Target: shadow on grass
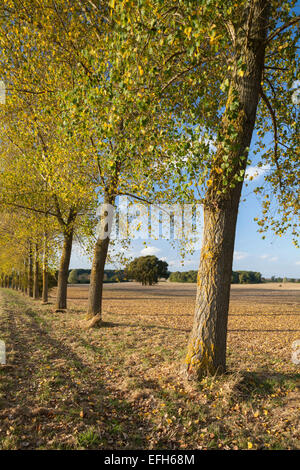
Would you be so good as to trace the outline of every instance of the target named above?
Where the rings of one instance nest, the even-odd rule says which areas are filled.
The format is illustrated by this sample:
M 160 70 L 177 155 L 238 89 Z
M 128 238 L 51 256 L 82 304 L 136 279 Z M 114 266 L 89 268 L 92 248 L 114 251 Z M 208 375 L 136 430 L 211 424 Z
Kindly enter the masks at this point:
M 278 388 L 282 388 L 286 390 L 291 390 L 300 391 L 300 373 L 291 374 L 264 372 L 250 372 L 242 371 L 240 379 L 233 388 L 233 392 L 240 396 L 244 400 L 249 400 L 256 397 L 261 398 L 275 393 Z
M 10 333 L 7 342 L 8 358 L 11 357 L 13 369 L 5 371 L 4 382 L 5 400 L 1 402 L 0 415 L 4 418 L 0 439 L 0 445 L 6 437 L 6 431 L 12 424 L 12 419 L 17 420 L 20 433 L 16 438 L 14 448 L 22 448 L 25 441 L 27 448 L 75 448 L 73 443 L 68 446 L 65 436 L 74 436 L 74 430 L 77 430 L 77 443 L 75 447 L 92 449 L 103 448 L 115 449 L 136 448 L 144 448 L 148 445 L 146 438 L 148 423 L 139 417 L 132 404 L 128 402 L 121 392 L 115 390 L 102 379 L 99 370 L 93 370 L 64 342 L 54 337 L 47 331 L 44 319 L 28 307 L 23 299 L 12 294 L 6 297 L 4 309 L 6 320 L 0 323 L 0 332 L 3 328 Z M 42 406 L 56 411 L 54 415 L 38 416 L 34 421 L 30 411 Z M 44 380 L 53 378 L 57 379 L 47 384 L 48 388 L 41 401 L 41 384 Z M 21 317 L 22 321 L 16 321 L 16 316 Z M 85 409 L 84 416 L 79 415 Z
M 158 325 L 151 325 L 140 323 L 142 324 L 128 323 L 112 322 L 106 321 L 102 321 L 93 326 L 93 328 L 97 329 L 106 328 L 126 327 L 135 328 L 142 328 L 143 330 L 148 329 L 155 329 L 169 331 L 173 331 L 190 332 L 191 328 L 189 329 L 177 328 L 173 327 L 169 327 Z
M 255 332 L 277 333 L 296 332 L 300 332 L 300 329 L 228 329 L 228 332 L 250 332 L 257 333 Z

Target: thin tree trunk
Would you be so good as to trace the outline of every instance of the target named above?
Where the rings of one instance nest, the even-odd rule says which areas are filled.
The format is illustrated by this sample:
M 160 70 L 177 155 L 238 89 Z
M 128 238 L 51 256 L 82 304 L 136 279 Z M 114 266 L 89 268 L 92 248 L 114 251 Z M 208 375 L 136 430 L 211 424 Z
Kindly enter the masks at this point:
M 28 294 L 28 260 L 27 256 L 24 260 L 23 280 L 24 289 L 24 293 L 27 294 Z
M 47 240 L 47 236 L 45 233 L 44 238 L 44 245 L 43 262 L 42 283 L 42 303 L 47 305 L 48 301 L 48 259 Z
M 34 271 L 33 292 L 33 297 L 34 299 L 38 299 L 39 297 L 39 271 L 38 252 L 38 248 L 36 244 L 35 248 L 35 252 Z
M 33 297 L 33 265 L 32 246 L 30 242 L 29 247 L 28 266 L 28 287 L 27 292 L 29 296 L 29 297 Z
M 242 182 L 236 182 L 233 188 L 218 196 L 217 190 L 222 182 L 218 173 L 213 170 L 210 177 L 212 183 L 207 192 L 204 208 L 204 230 L 199 271 L 194 323 L 190 338 L 186 360 L 187 374 L 198 377 L 210 373 L 223 373 L 226 368 L 226 351 L 227 329 L 230 289 L 235 233 Z M 236 61 L 241 57 L 246 66 L 244 76 L 235 72 L 230 85 L 228 100 L 221 127 L 221 134 L 225 137 L 229 136 L 233 124 L 236 134 L 232 141 L 232 150 L 230 155 L 224 153 L 223 145 L 218 146 L 216 153 L 215 165 L 221 164 L 225 155 L 232 168 L 232 177 L 245 168 L 255 122 L 264 62 L 269 7 L 267 0 L 254 0 L 245 11 L 245 17 L 237 34 L 237 42 L 239 54 Z M 234 96 L 238 97 L 239 107 L 238 116 L 232 119 L 230 110 L 232 101 Z M 250 27 L 248 34 L 244 34 Z
M 89 291 L 88 302 L 88 309 L 87 316 L 91 321 L 88 326 L 92 326 L 102 320 L 102 301 L 103 289 L 104 271 L 110 239 L 107 235 L 108 225 L 103 217 L 100 223 L 100 232 L 94 249 Z M 106 196 L 103 203 L 113 205 L 115 198 Z
M 64 239 L 62 253 L 61 257 L 58 277 L 57 294 L 56 303 L 55 307 L 56 311 L 61 311 L 67 309 L 67 295 L 68 273 L 71 255 L 73 238 L 73 230 L 72 225 L 66 228 L 64 235 Z
M 48 302 L 48 273 L 47 268 L 43 268 L 42 278 L 43 282 L 42 297 L 42 302 L 43 304 L 47 304 Z

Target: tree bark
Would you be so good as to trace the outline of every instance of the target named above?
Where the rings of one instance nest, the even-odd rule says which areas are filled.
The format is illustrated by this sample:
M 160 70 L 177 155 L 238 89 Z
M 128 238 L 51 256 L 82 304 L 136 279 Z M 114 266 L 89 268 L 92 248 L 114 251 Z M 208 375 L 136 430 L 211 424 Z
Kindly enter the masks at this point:
M 72 249 L 73 237 L 73 226 L 68 225 L 65 230 L 63 246 L 59 269 L 57 291 L 56 303 L 55 307 L 56 311 L 61 311 L 67 309 L 67 295 L 68 273 Z
M 48 301 L 48 248 L 47 233 L 46 230 L 44 234 L 43 249 L 43 257 L 42 278 L 42 303 L 47 305 Z
M 33 297 L 33 265 L 32 246 L 30 242 L 29 248 L 28 265 L 28 288 L 27 292 L 29 296 L 29 297 Z
M 47 268 L 43 267 L 42 280 L 42 302 L 43 304 L 47 304 L 48 302 L 48 273 Z
M 88 326 L 92 326 L 102 320 L 102 305 L 103 287 L 104 271 L 110 239 L 107 235 L 108 225 L 103 217 L 100 223 L 100 231 L 94 250 L 90 281 L 87 318 L 92 320 Z M 103 203 L 113 205 L 116 197 L 108 197 L 107 194 Z
M 226 369 L 226 352 L 227 330 L 231 277 L 236 225 L 241 191 L 243 182 L 237 182 L 224 194 L 219 191 L 222 181 L 218 172 L 212 170 L 210 177 L 211 185 L 207 191 L 204 206 L 204 229 L 199 271 L 194 321 L 189 343 L 186 361 L 186 370 L 190 376 L 200 377 L 207 374 L 223 373 Z M 245 74 L 238 74 L 236 70 L 232 78 L 228 94 L 228 100 L 221 124 L 221 134 L 226 137 L 230 136 L 230 128 L 234 127 L 236 132 L 232 144 L 232 150 L 228 160 L 232 169 L 232 176 L 246 168 L 247 157 L 254 128 L 263 70 L 269 10 L 268 0 L 254 0 L 245 10 L 245 16 L 242 20 L 237 38 L 238 53 L 236 64 L 241 57 L 246 65 Z M 239 106 L 238 116 L 233 119 L 230 105 L 234 96 L 238 98 Z M 215 162 L 221 164 L 225 155 L 224 149 L 222 145 L 217 146 Z
M 35 249 L 35 253 L 34 270 L 33 290 L 33 297 L 34 299 L 38 299 L 39 297 L 39 271 L 38 252 L 38 248 L 36 245 Z

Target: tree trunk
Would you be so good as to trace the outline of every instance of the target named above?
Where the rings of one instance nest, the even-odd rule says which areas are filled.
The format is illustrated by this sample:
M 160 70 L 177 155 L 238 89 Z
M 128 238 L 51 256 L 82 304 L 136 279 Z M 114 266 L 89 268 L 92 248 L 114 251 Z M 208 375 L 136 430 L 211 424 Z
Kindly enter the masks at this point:
M 32 249 L 31 242 L 29 246 L 28 266 L 28 288 L 27 292 L 30 297 L 33 297 L 33 264 Z
M 236 58 L 236 64 L 241 57 L 246 66 L 245 74 L 240 74 L 235 70 L 228 93 L 228 100 L 221 126 L 221 135 L 230 139 L 230 129 L 234 128 L 235 134 L 231 141 L 231 154 L 225 153 L 223 145 L 218 145 L 216 153 L 215 166 L 221 165 L 225 155 L 232 169 L 231 182 L 236 182 L 223 194 L 220 190 L 222 180 L 218 172 L 213 169 L 210 176 L 211 185 L 207 191 L 204 207 L 204 229 L 198 280 L 194 322 L 190 338 L 186 360 L 186 368 L 189 375 L 199 377 L 209 373 L 213 374 L 225 372 L 226 366 L 226 353 L 227 327 L 231 276 L 235 236 L 235 232 L 240 196 L 243 182 L 237 182 L 234 178 L 241 170 L 245 170 L 248 153 L 255 123 L 257 107 L 259 99 L 264 61 L 269 8 L 267 0 L 254 0 L 245 10 L 245 16 L 237 33 L 237 42 L 239 54 Z M 234 97 L 238 99 L 239 106 L 238 115 L 232 118 L 231 105 Z
M 47 304 L 48 302 L 48 273 L 47 268 L 43 267 L 42 280 L 42 302 L 43 304 Z
M 89 292 L 88 303 L 88 310 L 87 315 L 88 319 L 92 319 L 90 324 L 87 326 L 92 326 L 96 323 L 102 320 L 102 301 L 103 287 L 104 271 L 110 239 L 107 235 L 108 225 L 103 217 L 100 223 L 100 231 L 99 236 L 95 245 L 93 256 L 93 260 L 91 272 Z M 103 203 L 113 205 L 115 198 L 106 196 Z
M 36 245 L 35 249 L 35 253 L 34 272 L 33 291 L 33 297 L 34 299 L 38 299 L 39 297 L 39 271 L 38 252 L 38 248 Z
M 73 238 L 73 227 L 68 226 L 65 231 L 64 236 L 64 240 L 62 253 L 61 257 L 58 277 L 57 294 L 56 303 L 55 307 L 56 311 L 61 311 L 67 309 L 67 295 L 68 273 L 71 255 Z
M 95 246 L 94 250 L 92 268 L 91 272 L 89 292 L 88 303 L 88 318 L 92 318 L 93 316 L 97 316 L 99 320 L 101 320 L 103 283 L 105 262 L 106 262 L 107 255 L 109 243 L 109 238 L 102 240 L 98 239 Z
M 43 260 L 42 281 L 42 303 L 47 305 L 48 301 L 48 259 L 47 238 L 47 234 L 45 231 L 44 236 L 43 256 Z
M 28 294 L 28 259 L 27 256 L 24 260 L 23 278 L 24 292 L 26 294 Z

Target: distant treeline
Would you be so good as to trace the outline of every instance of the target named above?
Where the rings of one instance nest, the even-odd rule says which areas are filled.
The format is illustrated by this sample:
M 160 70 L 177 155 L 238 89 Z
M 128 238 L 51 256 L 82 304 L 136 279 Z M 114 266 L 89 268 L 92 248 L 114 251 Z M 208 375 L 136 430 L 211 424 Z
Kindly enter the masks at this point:
M 273 276 L 270 278 L 263 278 L 260 272 L 248 271 L 232 271 L 231 282 L 233 284 L 254 284 L 272 282 L 282 283 L 289 282 L 299 283 L 300 279 L 283 277 L 277 277 Z M 68 284 L 89 284 L 91 271 L 90 269 L 74 269 L 69 271 Z M 193 283 L 197 282 L 197 270 L 191 270 L 184 272 L 179 272 L 179 271 L 170 273 L 168 280 L 172 282 Z M 104 277 L 104 282 L 124 282 L 129 280 L 126 276 L 124 270 L 105 270 Z M 52 284 L 55 285 L 55 278 Z
M 284 282 L 300 283 L 300 279 L 295 278 L 279 277 L 272 276 L 271 278 L 266 278 L 265 277 L 264 282 L 275 282 L 282 283 L 280 282 L 286 283 Z
M 231 283 L 234 284 L 255 284 L 262 283 L 262 276 L 260 272 L 248 271 L 233 271 L 232 274 L 231 279 Z
M 236 284 L 240 284 L 259 283 L 263 282 L 262 276 L 260 272 L 246 271 L 233 271 L 231 278 L 231 283 Z M 185 272 L 181 272 L 177 271 L 170 274 L 169 279 L 170 282 L 174 282 L 197 283 L 197 271 L 192 270 Z
M 233 284 L 254 284 L 272 282 L 284 283 L 287 282 L 300 282 L 300 279 L 291 278 L 283 277 L 277 277 L 273 276 L 270 278 L 263 278 L 260 272 L 248 271 L 232 271 L 231 282 Z M 197 270 L 191 270 L 186 272 L 172 272 L 169 277 L 170 282 L 197 283 Z
M 69 271 L 68 284 L 90 284 L 90 279 L 91 269 L 74 269 Z M 124 274 L 124 270 L 104 270 L 104 282 L 123 282 L 126 280 Z

